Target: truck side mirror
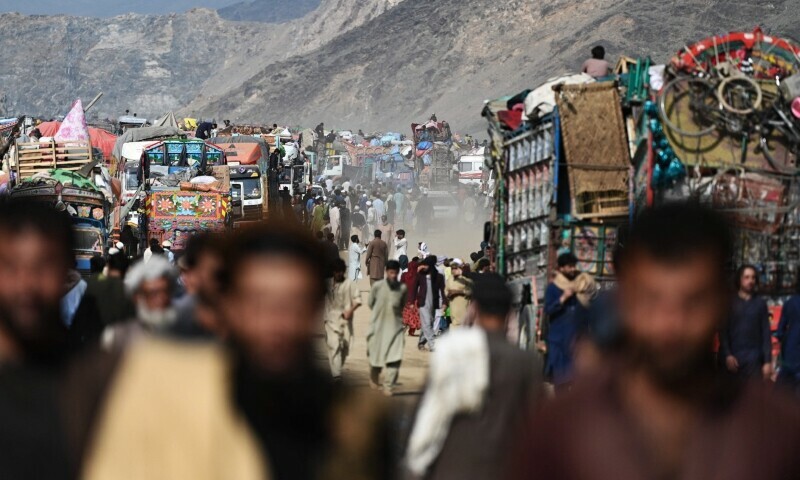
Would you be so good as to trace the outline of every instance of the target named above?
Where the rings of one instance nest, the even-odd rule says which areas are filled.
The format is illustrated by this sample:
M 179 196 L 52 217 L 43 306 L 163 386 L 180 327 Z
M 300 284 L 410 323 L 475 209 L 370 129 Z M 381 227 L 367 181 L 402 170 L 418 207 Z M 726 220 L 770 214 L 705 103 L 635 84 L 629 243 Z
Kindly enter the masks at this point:
M 492 230 L 492 223 L 488 221 L 484 223 L 484 227 L 483 238 L 484 242 L 489 243 L 491 238 Z

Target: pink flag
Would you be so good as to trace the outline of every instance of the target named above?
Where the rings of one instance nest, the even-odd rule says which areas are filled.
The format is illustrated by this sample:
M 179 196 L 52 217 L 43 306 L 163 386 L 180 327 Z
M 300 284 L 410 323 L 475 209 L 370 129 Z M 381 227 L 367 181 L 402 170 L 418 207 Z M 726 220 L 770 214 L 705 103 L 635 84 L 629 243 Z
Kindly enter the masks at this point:
M 89 134 L 87 125 L 81 100 L 77 99 L 73 104 L 71 109 L 62 123 L 54 138 L 58 142 L 68 141 L 89 142 Z

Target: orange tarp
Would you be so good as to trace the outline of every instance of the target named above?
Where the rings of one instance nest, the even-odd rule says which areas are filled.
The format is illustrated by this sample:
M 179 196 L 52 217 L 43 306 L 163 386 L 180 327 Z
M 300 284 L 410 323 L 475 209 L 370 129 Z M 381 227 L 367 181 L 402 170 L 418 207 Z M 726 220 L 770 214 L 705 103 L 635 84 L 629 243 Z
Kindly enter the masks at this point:
M 241 165 L 256 165 L 261 156 L 261 151 L 259 143 L 224 143 L 215 145 L 224 150 L 228 164 L 234 163 L 238 163 Z
M 89 127 L 89 133 L 91 141 L 93 147 L 99 148 L 103 152 L 104 158 L 109 159 L 111 158 L 113 149 L 117 138 L 118 137 L 104 130 L 92 127 Z M 37 127 L 44 137 L 53 137 L 60 128 L 61 122 L 44 122 Z

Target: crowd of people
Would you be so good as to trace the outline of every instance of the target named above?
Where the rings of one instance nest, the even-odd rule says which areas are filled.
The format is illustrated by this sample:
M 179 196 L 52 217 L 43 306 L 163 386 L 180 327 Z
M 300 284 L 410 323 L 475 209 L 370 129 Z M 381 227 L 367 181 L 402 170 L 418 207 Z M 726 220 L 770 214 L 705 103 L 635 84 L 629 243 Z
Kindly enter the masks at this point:
M 735 290 L 729 289 L 731 243 L 726 224 L 715 213 L 677 204 L 644 212 L 623 239 L 615 256 L 616 288 L 599 293 L 594 279 L 577 271 L 577 258 L 565 251 L 558 258 L 558 271 L 545 293 L 547 357 L 509 343 L 509 321 L 517 301 L 503 278 L 491 271 L 492 246 L 485 245 L 467 261 L 433 255 L 422 241 L 412 259 L 403 229 L 391 232 L 392 248 L 375 229 L 363 259 L 370 292 L 362 296 L 357 268 L 343 259 L 335 237 L 331 249 L 300 222 L 274 221 L 243 228 L 223 237 L 199 234 L 170 259 L 170 245 L 151 244 L 148 257 L 129 266 L 123 244 L 105 261 L 94 259 L 92 278 L 75 277 L 70 218 L 42 204 L 13 200 L 0 203 L 0 380 L 0 469 L 7 478 L 387 479 L 404 477 L 440 479 L 535 478 L 793 478 L 800 469 L 800 415 L 797 400 L 770 383 L 774 375 L 765 302 L 757 296 L 757 271 L 747 265 L 738 271 Z M 420 329 L 419 346 L 431 351 L 428 379 L 406 435 L 401 433 L 395 404 L 368 389 L 354 388 L 343 378 L 354 335 L 353 320 L 360 308 L 370 310 L 366 336 L 369 386 L 391 397 L 396 386 L 408 335 Z M 798 296 L 786 304 L 778 332 L 782 347 L 780 383 L 797 391 Z M 328 362 L 317 359 L 314 346 L 323 330 Z M 719 338 L 719 354 L 711 346 Z

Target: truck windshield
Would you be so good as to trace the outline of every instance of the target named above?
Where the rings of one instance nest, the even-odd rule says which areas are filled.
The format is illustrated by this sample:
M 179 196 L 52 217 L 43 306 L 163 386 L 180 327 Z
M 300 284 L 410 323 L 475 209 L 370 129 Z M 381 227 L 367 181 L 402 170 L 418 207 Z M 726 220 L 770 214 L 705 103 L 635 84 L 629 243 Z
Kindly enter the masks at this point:
M 126 170 L 125 180 L 126 184 L 125 186 L 126 190 L 135 190 L 139 188 L 138 171 L 135 169 L 131 170 Z
M 242 182 L 243 187 L 244 195 L 246 199 L 256 199 L 261 198 L 261 188 L 260 179 L 244 179 Z
M 103 243 L 102 234 L 99 229 L 87 228 L 77 228 L 75 231 L 75 249 L 79 251 L 97 252 L 102 254 L 103 248 Z

